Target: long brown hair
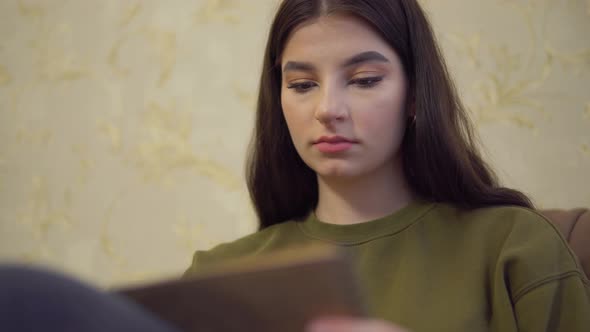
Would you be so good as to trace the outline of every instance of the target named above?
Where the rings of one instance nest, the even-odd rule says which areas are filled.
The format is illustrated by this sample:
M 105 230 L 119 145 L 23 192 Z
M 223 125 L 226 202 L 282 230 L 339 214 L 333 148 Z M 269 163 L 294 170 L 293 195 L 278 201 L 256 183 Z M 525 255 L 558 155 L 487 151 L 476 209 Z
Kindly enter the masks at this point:
M 416 111 L 415 120 L 408 123 L 402 146 L 404 172 L 411 187 L 419 197 L 432 201 L 449 203 L 466 209 L 498 205 L 514 205 L 532 208 L 532 202 L 521 192 L 499 186 L 497 179 L 492 171 L 479 154 L 471 123 L 455 89 L 427 18 L 416 0 L 283 0 L 271 26 L 264 57 L 260 83 L 255 126 L 247 162 L 247 182 L 251 198 L 258 216 L 260 229 L 289 220 L 299 220 L 305 217 L 316 207 L 318 199 L 318 188 L 316 173 L 306 165 L 295 150 L 282 112 L 280 96 L 281 82 L 281 67 L 280 60 L 287 41 L 294 28 L 307 21 L 326 15 L 338 13 L 351 14 L 365 21 L 395 50 L 401 60 L 409 83 L 408 96 L 409 102 Z

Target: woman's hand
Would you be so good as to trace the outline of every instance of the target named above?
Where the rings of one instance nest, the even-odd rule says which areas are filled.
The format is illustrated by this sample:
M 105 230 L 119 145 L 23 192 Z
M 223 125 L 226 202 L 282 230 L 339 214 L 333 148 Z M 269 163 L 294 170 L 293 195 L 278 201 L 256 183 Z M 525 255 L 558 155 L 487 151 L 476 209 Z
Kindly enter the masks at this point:
M 305 332 L 408 332 L 408 331 L 383 320 L 371 319 L 365 319 L 342 317 L 325 317 L 327 318 L 322 318 L 312 321 L 307 327 Z

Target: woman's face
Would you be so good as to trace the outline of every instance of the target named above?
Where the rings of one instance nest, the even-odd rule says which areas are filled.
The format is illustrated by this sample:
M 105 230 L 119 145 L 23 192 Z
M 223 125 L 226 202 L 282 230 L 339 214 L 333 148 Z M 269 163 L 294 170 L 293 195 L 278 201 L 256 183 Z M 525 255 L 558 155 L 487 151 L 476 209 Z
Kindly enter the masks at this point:
M 286 44 L 281 61 L 282 78 L 281 101 L 283 112 L 295 147 L 304 162 L 321 177 L 355 177 L 367 175 L 401 163 L 400 148 L 405 129 L 407 115 L 405 111 L 406 80 L 401 62 L 394 50 L 364 22 L 351 16 L 333 15 L 315 20 L 296 29 Z

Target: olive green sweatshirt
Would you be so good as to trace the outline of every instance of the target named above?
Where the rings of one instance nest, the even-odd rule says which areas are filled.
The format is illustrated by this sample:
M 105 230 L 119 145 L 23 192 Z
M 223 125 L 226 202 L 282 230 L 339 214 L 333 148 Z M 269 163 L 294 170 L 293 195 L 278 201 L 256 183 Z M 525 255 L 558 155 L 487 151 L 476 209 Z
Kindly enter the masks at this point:
M 499 207 L 463 210 L 447 205 L 417 201 L 382 219 L 352 225 L 339 225 L 322 222 L 312 214 L 304 221 L 295 221 L 278 224 L 233 242 L 220 245 L 208 251 L 197 251 L 186 275 L 197 273 L 200 268 L 226 260 L 249 255 L 257 255 L 289 247 L 323 242 L 345 247 L 352 252 L 371 315 L 388 320 L 416 332 L 503 331 L 545 331 L 590 332 L 590 284 L 569 247 L 552 223 L 534 211 L 517 207 Z

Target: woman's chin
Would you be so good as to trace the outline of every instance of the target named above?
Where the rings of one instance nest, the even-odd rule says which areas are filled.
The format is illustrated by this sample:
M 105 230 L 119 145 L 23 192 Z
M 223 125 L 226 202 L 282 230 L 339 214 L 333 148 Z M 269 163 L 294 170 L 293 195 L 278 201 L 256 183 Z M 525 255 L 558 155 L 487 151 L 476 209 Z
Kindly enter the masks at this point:
M 359 172 L 354 169 L 350 167 L 344 167 L 344 165 L 334 165 L 332 166 L 319 168 L 315 170 L 317 175 L 322 178 L 329 179 L 339 179 L 352 178 L 358 176 Z

